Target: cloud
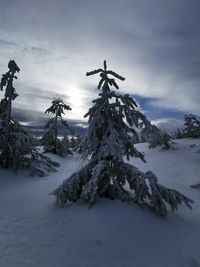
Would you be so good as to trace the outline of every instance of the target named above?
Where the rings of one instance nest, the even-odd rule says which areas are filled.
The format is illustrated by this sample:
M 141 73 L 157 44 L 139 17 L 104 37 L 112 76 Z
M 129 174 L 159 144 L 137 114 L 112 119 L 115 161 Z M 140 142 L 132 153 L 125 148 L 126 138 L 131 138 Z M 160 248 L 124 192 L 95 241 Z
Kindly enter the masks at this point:
M 152 120 L 152 125 L 153 124 L 159 127 L 160 130 L 161 128 L 161 130 L 166 132 L 172 135 L 172 136 L 176 133 L 177 133 L 178 128 L 179 129 L 183 129 L 184 127 L 184 121 L 179 119 L 169 118 L 164 118 L 160 119 L 157 120 L 153 121 Z
M 19 45 L 13 42 L 8 41 L 6 40 L 0 39 L 0 46 L 7 46 L 5 47 L 10 46 L 19 46 Z
M 24 94 L 25 104 L 23 104 L 21 92 L 21 102 L 17 103 L 24 106 L 33 105 L 39 110 L 44 109 L 51 94 L 59 93 L 74 107 L 71 113 L 73 119 L 82 119 L 83 115 L 91 104 L 91 100 L 99 93 L 95 89 L 99 77 L 85 77 L 86 72 L 101 66 L 104 59 L 108 59 L 108 67 L 126 77 L 125 82 L 119 82 L 121 92 L 138 95 L 144 98 L 151 98 L 148 103 L 148 113 L 154 118 L 168 115 L 165 110 L 171 110 L 171 116 L 177 117 L 181 113 L 192 113 L 200 114 L 199 104 L 200 100 L 199 90 L 200 86 L 200 53 L 199 49 L 200 33 L 200 18 L 199 14 L 200 2 L 196 0 L 191 1 L 185 0 L 146 0 L 142 1 L 138 0 L 117 1 L 105 0 L 100 1 L 94 0 L 78 0 L 58 1 L 48 0 L 44 2 L 37 0 L 33 1 L 17 0 L 8 1 L 2 0 L 0 4 L 0 34 L 4 44 L 0 41 L 1 51 L 0 49 L 1 59 L 0 71 L 3 73 L 9 59 L 15 58 L 22 71 L 19 75 L 20 83 L 15 84 L 23 88 L 42 88 L 43 92 L 29 94 Z
M 45 130 L 44 126 L 45 126 L 47 122 L 51 117 L 47 115 L 46 115 L 42 112 L 37 111 L 26 108 L 27 109 L 18 108 L 14 107 L 12 110 L 12 114 L 14 119 L 20 122 L 21 125 L 27 130 L 31 133 L 39 137 L 43 135 Z M 78 135 L 76 134 L 83 135 L 84 135 L 87 127 L 88 127 L 87 123 L 81 122 L 83 121 L 67 119 L 68 124 L 73 134 Z M 67 129 L 60 124 L 58 126 L 58 131 L 60 135 L 65 135 L 63 134 L 69 133 Z
M 34 120 L 36 124 L 39 124 L 50 117 L 45 114 L 45 110 L 51 105 L 51 101 L 55 98 L 62 98 L 65 103 L 69 105 L 73 109 L 70 111 L 66 111 L 63 117 L 66 119 L 78 124 L 85 125 L 88 119 L 84 119 L 83 116 L 88 110 L 88 106 L 91 106 L 92 99 L 95 99 L 93 94 L 96 90 L 91 89 L 87 90 L 83 88 L 73 87 L 68 88 L 70 89 L 65 89 L 64 93 L 47 90 L 41 88 L 31 87 L 25 86 L 19 82 L 16 87 L 16 90 L 19 95 L 13 103 L 13 114 L 16 119 L 26 123 L 30 121 L 31 125 Z M 4 95 L 2 91 L 0 94 Z M 73 91 L 73 94 L 70 92 Z
M 46 118 L 46 116 L 41 112 L 36 110 L 19 108 L 17 107 L 13 107 L 12 110 L 12 115 L 14 119 L 15 119 L 24 125 L 36 126 L 40 125 L 44 125 Z

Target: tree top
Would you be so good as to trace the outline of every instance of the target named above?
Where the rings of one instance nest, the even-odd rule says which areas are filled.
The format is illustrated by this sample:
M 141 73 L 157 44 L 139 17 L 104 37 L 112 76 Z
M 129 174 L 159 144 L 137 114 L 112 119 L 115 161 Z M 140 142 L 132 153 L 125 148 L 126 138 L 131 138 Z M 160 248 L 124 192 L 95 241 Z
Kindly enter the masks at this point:
M 110 91 L 108 87 L 113 85 L 116 89 L 120 89 L 119 88 L 114 78 L 110 78 L 108 75 L 114 76 L 116 78 L 122 81 L 123 81 L 126 79 L 115 72 L 110 70 L 107 70 L 107 64 L 105 59 L 103 63 L 103 68 L 100 68 L 96 70 L 91 71 L 86 73 L 86 76 L 90 76 L 99 73 L 101 78 L 99 83 L 97 89 L 105 89 L 105 88 L 109 91 Z

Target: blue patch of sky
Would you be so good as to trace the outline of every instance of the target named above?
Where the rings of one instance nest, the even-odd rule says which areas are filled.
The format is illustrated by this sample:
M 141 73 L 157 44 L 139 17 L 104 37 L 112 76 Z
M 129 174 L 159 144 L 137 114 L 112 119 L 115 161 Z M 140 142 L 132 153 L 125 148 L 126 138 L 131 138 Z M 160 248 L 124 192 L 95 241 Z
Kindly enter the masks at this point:
M 170 108 L 162 107 L 164 108 L 160 107 L 154 106 L 152 102 L 158 100 L 157 98 L 141 97 L 143 96 L 136 95 L 132 95 L 132 96 L 143 110 L 145 111 L 145 114 L 150 120 L 154 120 L 162 118 L 168 118 L 183 119 L 185 114 L 185 112 Z

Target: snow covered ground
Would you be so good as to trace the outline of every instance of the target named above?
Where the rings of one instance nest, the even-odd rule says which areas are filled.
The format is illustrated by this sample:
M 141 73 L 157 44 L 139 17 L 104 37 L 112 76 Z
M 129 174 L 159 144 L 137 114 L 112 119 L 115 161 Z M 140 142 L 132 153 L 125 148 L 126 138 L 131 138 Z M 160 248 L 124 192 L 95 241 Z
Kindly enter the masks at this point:
M 134 204 L 130 204 L 103 199 L 99 200 L 90 210 L 86 206 L 70 205 L 64 208 L 55 207 L 54 198 L 48 194 L 55 188 L 68 176 L 81 165 L 78 155 L 63 159 L 53 156 L 53 158 L 60 161 L 61 165 L 57 172 L 44 178 L 34 177 L 28 177 L 26 173 L 19 172 L 17 176 L 9 171 L 0 170 L 0 267 L 106 267 L 195 267 L 200 267 L 200 190 L 190 188 L 190 185 L 200 182 L 200 140 L 183 139 L 176 141 L 175 150 L 164 151 L 156 150 L 149 150 L 147 144 L 138 144 L 137 148 L 146 154 L 147 163 L 145 164 L 136 159 L 131 160 L 134 164 L 143 170 L 151 169 L 156 173 L 161 183 L 177 189 L 186 194 L 194 200 L 194 210 L 190 211 L 185 206 L 176 213 L 169 213 L 166 218 L 159 217 L 148 210 L 139 207 Z

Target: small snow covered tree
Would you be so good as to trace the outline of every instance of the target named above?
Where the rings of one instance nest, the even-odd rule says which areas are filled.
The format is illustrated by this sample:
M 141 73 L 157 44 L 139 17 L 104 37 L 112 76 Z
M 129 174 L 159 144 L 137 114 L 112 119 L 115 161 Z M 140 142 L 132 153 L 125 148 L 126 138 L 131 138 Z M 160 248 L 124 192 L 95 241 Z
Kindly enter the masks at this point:
M 77 153 L 82 153 L 82 147 L 83 137 L 79 135 L 76 136 L 76 141 L 74 151 L 79 152 Z
M 17 79 L 16 74 L 20 70 L 14 60 L 10 60 L 8 64 L 9 71 L 5 74 L 3 74 L 1 79 L 0 86 L 1 91 L 5 90 L 4 98 L 0 101 L 0 166 L 4 168 L 10 168 L 16 170 L 22 168 L 27 168 L 31 170 L 31 175 L 38 175 L 42 176 L 46 175 L 46 171 L 55 171 L 54 167 L 59 165 L 59 164 L 40 154 L 35 148 L 36 140 L 25 131 L 17 121 L 13 119 L 11 114 L 12 108 L 12 101 L 14 101 L 18 95 L 13 85 L 13 80 Z
M 183 133 L 183 129 L 177 128 L 178 129 L 174 132 L 173 137 L 175 139 L 180 139 L 184 138 Z
M 86 137 L 86 141 L 84 155 L 86 157 L 90 156 L 86 165 L 66 179 L 60 186 L 51 193 L 56 197 L 57 203 L 63 205 L 69 202 L 74 202 L 79 201 L 88 202 L 90 206 L 96 201 L 98 197 L 107 197 L 113 199 L 118 198 L 124 200 L 137 202 L 138 204 L 147 205 L 163 216 L 167 214 L 167 205 L 169 205 L 172 211 L 176 210 L 180 204 L 185 203 L 190 209 L 192 200 L 175 190 L 165 187 L 158 182 L 157 176 L 150 171 L 144 173 L 134 166 L 124 161 L 124 154 L 128 161 L 130 157 L 137 157 L 144 161 L 144 155 L 135 148 L 132 141 L 132 136 L 138 134 L 133 128 L 133 126 L 138 127 L 140 119 L 144 124 L 148 122 L 145 116 L 136 109 L 137 106 L 135 102 L 128 94 L 124 95 L 119 95 L 110 89 L 112 85 L 117 89 L 119 88 L 114 78 L 121 80 L 125 80 L 123 77 L 112 71 L 107 69 L 106 61 L 104 61 L 104 67 L 87 73 L 86 76 L 100 73 L 100 81 L 97 89 L 102 89 L 97 99 L 93 100 L 93 105 L 89 110 L 85 117 L 89 117 L 89 126 Z M 125 188 L 125 185 L 129 185 L 130 189 L 128 192 Z
M 61 142 L 58 138 L 58 121 L 60 121 L 69 131 L 69 126 L 65 120 L 63 120 L 62 115 L 65 114 L 65 110 L 71 110 L 70 106 L 66 105 L 61 98 L 56 98 L 51 102 L 51 106 L 44 112 L 47 113 L 52 114 L 54 117 L 48 121 L 48 122 L 45 127 L 48 130 L 44 135 L 41 140 L 41 142 L 44 146 L 44 152 L 51 152 L 58 155 L 63 156 L 70 154 L 72 154 L 71 150 L 69 148 L 66 144 L 66 141 L 65 143 Z
M 163 149 L 163 150 L 171 148 L 170 147 L 170 143 L 169 143 L 171 138 L 166 132 L 162 132 L 157 126 L 153 125 L 149 122 L 150 123 L 146 123 L 140 133 L 141 140 L 142 140 L 149 143 L 149 148 L 155 149 L 153 148 L 159 147 Z
M 71 149 L 75 152 L 81 153 L 82 149 L 81 148 L 81 144 L 83 140 L 83 139 L 80 135 L 76 135 L 74 134 L 70 140 L 70 144 L 69 145 Z
M 65 134 L 62 140 L 62 145 L 68 148 L 71 148 L 71 143 L 70 136 L 67 134 Z
M 197 118 L 198 117 L 192 114 L 188 114 L 190 115 L 185 115 L 185 123 L 184 121 L 185 128 L 183 133 L 184 137 L 195 138 L 196 138 L 200 137 L 200 120 Z

